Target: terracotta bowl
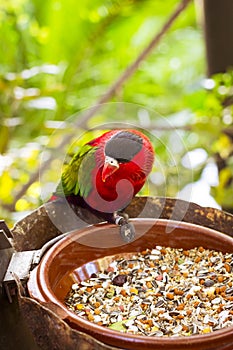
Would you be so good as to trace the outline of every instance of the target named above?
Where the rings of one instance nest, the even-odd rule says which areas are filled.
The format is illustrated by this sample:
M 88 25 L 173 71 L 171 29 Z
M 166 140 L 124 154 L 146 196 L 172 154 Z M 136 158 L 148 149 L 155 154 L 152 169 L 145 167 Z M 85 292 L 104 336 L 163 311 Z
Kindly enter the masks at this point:
M 92 274 L 107 266 L 113 258 L 112 256 L 124 253 L 137 252 L 160 245 L 188 249 L 199 246 L 224 252 L 233 252 L 233 239 L 225 234 L 203 227 L 187 223 L 163 220 L 149 219 L 133 219 L 136 230 L 136 240 L 129 244 L 123 244 L 119 235 L 119 228 L 113 225 L 105 224 L 100 224 L 72 232 L 56 244 L 46 253 L 38 267 L 31 274 L 28 284 L 30 296 L 44 303 L 55 304 L 57 312 L 71 327 L 90 335 L 106 344 L 124 349 L 139 350 L 148 349 L 181 350 L 218 350 L 233 350 L 233 326 L 202 335 L 184 336 L 172 338 L 155 337 L 148 337 L 140 335 L 133 335 L 119 332 L 97 325 L 82 318 L 69 311 L 64 304 L 64 300 L 73 283 L 87 279 Z

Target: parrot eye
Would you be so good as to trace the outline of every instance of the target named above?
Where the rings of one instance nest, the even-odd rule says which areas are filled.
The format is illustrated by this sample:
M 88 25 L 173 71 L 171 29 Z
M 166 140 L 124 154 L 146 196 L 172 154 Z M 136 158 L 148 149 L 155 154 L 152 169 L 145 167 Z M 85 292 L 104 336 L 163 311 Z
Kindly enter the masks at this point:
M 106 163 L 114 167 L 119 167 L 118 161 L 115 159 L 111 157 L 107 156 L 106 155 L 105 162 Z

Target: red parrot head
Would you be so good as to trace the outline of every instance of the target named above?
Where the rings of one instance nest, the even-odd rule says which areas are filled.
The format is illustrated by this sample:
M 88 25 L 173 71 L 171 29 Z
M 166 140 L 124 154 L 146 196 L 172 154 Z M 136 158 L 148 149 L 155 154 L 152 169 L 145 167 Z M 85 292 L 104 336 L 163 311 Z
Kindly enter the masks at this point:
M 107 180 L 111 179 L 113 175 L 116 180 L 123 177 L 128 178 L 130 173 L 138 172 L 139 167 L 144 173 L 146 177 L 150 171 L 153 160 L 153 151 L 152 146 L 147 138 L 143 134 L 138 131 L 134 130 L 122 130 L 116 131 L 108 133 L 108 139 L 104 143 L 104 162 L 101 176 L 104 183 L 108 182 Z

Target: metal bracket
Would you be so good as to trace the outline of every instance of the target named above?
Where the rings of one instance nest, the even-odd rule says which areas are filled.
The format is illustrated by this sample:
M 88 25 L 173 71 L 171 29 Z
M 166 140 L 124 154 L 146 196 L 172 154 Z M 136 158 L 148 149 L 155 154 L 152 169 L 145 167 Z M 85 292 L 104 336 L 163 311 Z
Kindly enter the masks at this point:
M 12 236 L 10 231 L 4 220 L 0 220 L 0 294 L 2 294 L 3 290 L 3 279 L 11 258 L 14 251 L 11 241 L 12 240 Z
M 12 298 L 16 293 L 17 288 L 16 286 L 15 277 L 16 275 L 23 285 L 26 285 L 30 272 L 39 264 L 41 259 L 47 250 L 58 241 L 67 235 L 68 233 L 63 234 L 54 238 L 46 243 L 41 249 L 37 250 L 25 251 L 19 252 L 15 252 L 9 239 L 9 234 L 12 238 L 10 231 L 4 222 L 5 221 L 0 221 L 0 230 L 1 228 L 1 222 L 3 223 L 4 230 L 0 231 L 0 290 L 4 291 L 3 290 L 3 286 L 9 301 L 12 302 Z
M 16 294 L 16 286 L 14 274 L 15 275 L 20 279 L 22 285 L 25 285 L 28 279 L 30 272 L 36 265 L 35 261 L 38 261 L 37 257 L 38 255 L 38 251 L 33 251 L 14 252 L 12 256 L 7 269 L 3 280 L 3 284 L 9 301 L 12 302 L 12 296 Z
M 5 291 L 10 302 L 12 302 L 12 296 L 16 294 L 16 286 L 15 281 L 14 274 L 18 276 L 22 283 L 26 282 L 28 278 L 30 271 L 39 263 L 41 256 L 41 250 L 27 251 L 19 252 L 15 252 L 13 246 L 13 237 L 10 230 L 4 220 L 0 220 L 0 295 Z

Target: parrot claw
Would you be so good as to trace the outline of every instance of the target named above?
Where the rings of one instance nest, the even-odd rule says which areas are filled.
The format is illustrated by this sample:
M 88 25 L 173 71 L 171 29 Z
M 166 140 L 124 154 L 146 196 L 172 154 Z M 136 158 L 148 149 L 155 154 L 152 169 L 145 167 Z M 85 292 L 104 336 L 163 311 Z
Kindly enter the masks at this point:
M 121 226 L 128 223 L 128 219 L 124 218 L 123 216 L 117 215 L 115 218 L 115 224 Z
M 121 213 L 115 212 L 114 215 L 113 214 L 115 224 L 120 225 L 122 225 L 128 223 L 129 218 L 128 214 L 124 213 Z

